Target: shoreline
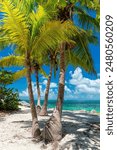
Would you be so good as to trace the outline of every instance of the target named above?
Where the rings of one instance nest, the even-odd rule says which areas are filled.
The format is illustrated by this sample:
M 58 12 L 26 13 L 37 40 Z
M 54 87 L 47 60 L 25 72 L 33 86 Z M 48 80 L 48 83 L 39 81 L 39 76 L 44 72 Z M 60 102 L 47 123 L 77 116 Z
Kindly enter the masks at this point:
M 99 149 L 100 141 L 100 119 L 99 115 L 82 111 L 83 112 L 75 111 L 63 111 L 62 123 L 63 127 L 63 131 L 64 135 L 62 140 L 60 142 L 56 143 L 52 143 L 45 145 L 43 141 L 38 143 L 34 142 L 31 136 L 31 126 L 32 122 L 31 119 L 30 108 L 25 106 L 20 106 L 21 110 L 6 114 L 5 116 L 0 117 L 0 149 L 5 150 L 11 150 L 15 149 L 20 150 L 32 150 L 33 148 L 36 150 L 40 149 L 41 150 L 52 150 L 56 145 L 56 149 L 53 150 L 66 150 L 71 148 L 71 149 L 75 150 L 82 149 L 80 150 L 89 149 Z M 38 116 L 38 117 L 39 122 L 40 126 L 41 131 L 45 123 L 50 117 L 53 109 L 49 109 L 48 114 L 50 115 L 44 117 Z
M 100 114 L 100 111 L 95 110 L 97 109 L 92 108 L 91 110 L 81 109 L 73 109 L 75 110 L 71 109 L 63 109 L 63 111 L 74 111 L 72 112 L 77 111 L 85 112 L 89 113 Z M 30 107 L 30 105 L 27 101 L 21 100 L 20 102 L 19 100 L 19 105 L 24 106 Z M 55 107 L 51 108 L 48 108 L 48 110 L 53 110 L 54 108 Z M 53 99 L 53 101 L 54 101 L 54 100 Z M 55 102 L 56 102 L 56 101 L 55 100 Z

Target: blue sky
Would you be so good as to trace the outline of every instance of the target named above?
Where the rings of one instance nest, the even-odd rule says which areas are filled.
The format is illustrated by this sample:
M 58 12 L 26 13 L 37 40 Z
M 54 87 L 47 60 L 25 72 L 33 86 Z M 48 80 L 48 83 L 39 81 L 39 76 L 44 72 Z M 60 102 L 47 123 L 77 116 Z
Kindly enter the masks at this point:
M 65 88 L 65 99 L 68 100 L 74 99 L 79 100 L 99 100 L 100 94 L 99 90 L 100 88 L 100 49 L 99 45 L 95 46 L 94 45 L 90 45 L 90 48 L 92 56 L 94 61 L 94 65 L 97 72 L 97 78 L 96 76 L 92 74 L 88 74 L 83 70 L 80 68 L 79 67 L 75 68 L 73 66 L 69 66 L 66 71 Z M 21 98 L 26 99 L 28 99 L 28 92 L 27 87 L 26 78 L 23 78 L 15 82 L 11 85 L 9 86 L 18 89 L 19 93 Z M 58 84 L 59 76 L 59 72 L 58 70 L 56 77 L 52 76 L 51 84 L 50 86 L 50 90 L 49 99 L 55 99 L 57 98 Z M 41 75 L 39 75 L 40 84 L 41 94 L 41 99 L 45 98 L 44 97 L 45 90 L 47 81 L 47 79 Z M 0 58 L 1 58 L 8 55 L 9 53 L 9 55 L 13 53 L 10 49 L 11 48 L 6 48 L 6 49 L 0 52 Z M 35 81 L 35 77 L 36 76 L 32 75 L 32 82 L 34 94 L 35 100 L 37 97 L 36 86 Z M 18 67 L 12 67 L 7 70 L 16 71 L 17 69 L 21 69 Z M 46 72 L 49 73 L 49 67 L 45 66 L 43 67 Z
M 89 46 L 94 62 L 94 66 L 97 73 L 97 77 L 91 74 L 87 74 L 85 71 L 78 67 L 76 68 L 72 67 L 74 66 L 69 66 L 66 71 L 65 86 L 65 96 L 64 96 L 66 100 L 70 100 L 74 99 L 79 100 L 99 100 L 100 98 L 100 46 L 99 44 L 97 45 L 90 44 Z M 28 91 L 27 87 L 26 78 L 23 78 L 15 82 L 11 85 L 9 86 L 18 89 L 19 93 L 21 99 L 28 99 Z M 57 97 L 58 86 L 59 76 L 59 69 L 55 78 L 53 74 L 52 77 L 50 88 L 49 99 L 56 99 Z M 41 75 L 39 75 L 40 85 L 41 95 L 41 99 L 44 99 L 45 90 L 47 81 L 47 79 Z M 8 47 L 2 51 L 0 51 L 0 59 L 5 56 L 12 54 L 13 52 L 10 47 Z M 33 74 L 32 77 L 32 81 L 34 96 L 36 100 L 37 98 L 37 93 L 36 89 L 35 78 Z M 15 71 L 21 69 L 17 67 L 12 67 L 7 70 Z M 45 66 L 43 67 L 46 72 L 49 73 L 49 67 Z M 100 33 L 96 34 L 99 40 L 99 34 Z M 74 19 L 76 24 L 77 24 L 77 20 L 75 19 Z M 92 13 L 93 16 L 96 16 L 94 15 L 96 14 Z

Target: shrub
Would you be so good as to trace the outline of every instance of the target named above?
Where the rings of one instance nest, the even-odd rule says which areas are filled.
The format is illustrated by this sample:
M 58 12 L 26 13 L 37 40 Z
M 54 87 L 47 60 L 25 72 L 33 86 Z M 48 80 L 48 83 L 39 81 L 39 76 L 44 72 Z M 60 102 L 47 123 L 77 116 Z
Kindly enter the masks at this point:
M 7 88 L 6 86 L 10 84 L 12 84 L 13 80 L 13 73 L 5 70 L 3 68 L 1 69 L 0 70 L 0 110 L 17 110 L 18 108 L 18 106 L 19 96 L 17 91 L 14 92 L 14 89 Z
M 18 92 L 14 92 L 13 89 L 8 89 L 4 87 L 1 87 L 0 90 L 0 110 L 18 110 L 18 105 L 19 97 Z

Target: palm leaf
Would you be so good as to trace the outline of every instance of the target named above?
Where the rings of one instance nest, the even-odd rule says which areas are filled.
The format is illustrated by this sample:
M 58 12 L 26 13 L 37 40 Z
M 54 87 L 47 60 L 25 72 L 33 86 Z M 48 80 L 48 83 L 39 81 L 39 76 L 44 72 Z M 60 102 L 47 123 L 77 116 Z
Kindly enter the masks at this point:
M 41 67 L 39 71 L 39 73 L 43 75 L 44 77 L 48 78 L 48 76 L 45 71 L 44 71 L 42 67 Z
M 0 58 L 0 67 L 4 67 L 15 66 L 24 66 L 25 60 L 24 62 L 24 57 L 20 56 L 10 55 L 12 56 L 7 56 L 2 58 L 1 60 Z
M 29 33 L 28 32 L 28 26 L 26 22 L 24 14 L 19 11 L 18 7 L 16 7 L 12 4 L 10 0 L 5 0 L 1 2 L 0 1 L 0 5 L 2 5 L 2 10 L 1 10 L 4 14 L 4 18 L 2 19 L 3 25 L 3 30 L 8 34 L 10 38 L 9 39 L 12 43 L 20 45 L 21 48 L 22 46 L 22 49 L 27 49 L 29 45 L 28 40 L 29 40 L 28 37 Z
M 32 48 L 34 52 L 36 50 L 40 51 L 43 51 L 47 49 L 54 49 L 57 43 L 62 39 L 64 39 L 63 35 L 63 31 L 60 30 L 61 22 L 59 21 L 52 21 L 50 22 L 49 22 L 42 26 L 42 28 L 40 30 L 40 34 L 36 37 Z
M 86 9 L 83 8 L 85 7 L 77 6 L 79 7 L 75 7 L 75 11 L 78 15 L 77 19 L 78 17 L 78 23 L 84 28 L 90 29 L 95 28 L 93 29 L 99 31 L 99 20 L 96 20 L 98 19 L 91 17 L 93 16 L 90 16 L 86 10 Z
M 57 46 L 63 41 L 69 42 L 71 40 L 68 38 L 75 36 L 77 31 L 77 29 L 73 24 L 71 21 L 67 21 L 63 23 L 62 23 L 59 21 L 51 21 L 43 25 L 41 29 L 40 28 L 40 32 L 39 36 L 36 37 L 32 48 L 33 52 L 34 53 L 38 53 L 46 51 L 50 49 L 56 49 Z
M 88 30 L 86 31 L 78 27 L 77 28 L 78 30 L 76 36 L 72 38 L 74 39 L 72 40 L 74 40 L 76 44 L 74 45 L 72 45 L 72 49 L 70 50 L 68 46 L 68 51 L 67 56 L 69 60 L 69 61 L 67 62 L 67 66 L 70 60 L 70 63 L 75 66 L 79 66 L 85 69 L 86 71 L 91 73 L 91 72 L 95 74 L 96 72 L 94 68 L 94 65 L 92 57 L 90 51 L 89 47 L 89 43 L 97 44 L 98 42 L 97 38 L 93 35 L 92 31 Z
M 14 73 L 13 76 L 13 80 L 15 81 L 21 78 L 26 77 L 26 69 L 25 68 L 21 70 Z
M 35 34 L 36 36 L 38 32 L 39 34 L 39 27 L 43 25 L 41 24 L 43 24 L 48 21 L 49 17 L 47 13 L 41 5 L 38 5 L 38 7 L 36 11 L 37 12 L 33 11 L 30 13 L 30 17 L 32 24 L 32 33 L 31 31 L 32 36 L 31 34 L 32 40 L 35 36 Z
M 31 11 L 32 13 L 32 9 L 33 11 L 35 7 L 34 3 L 35 5 L 35 0 L 14 0 L 13 3 L 17 8 L 18 6 L 18 9 L 26 14 L 27 17 L 30 13 Z

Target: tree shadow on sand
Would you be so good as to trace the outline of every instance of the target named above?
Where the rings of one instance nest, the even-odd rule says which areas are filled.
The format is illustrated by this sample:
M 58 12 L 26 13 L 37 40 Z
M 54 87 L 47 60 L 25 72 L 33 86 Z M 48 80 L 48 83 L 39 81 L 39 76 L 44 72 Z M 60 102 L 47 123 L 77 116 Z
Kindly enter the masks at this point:
M 0 117 L 0 122 L 7 120 L 4 118 L 4 117 Z
M 99 149 L 100 141 L 100 117 L 97 115 L 96 115 L 89 113 L 83 113 L 77 112 L 75 113 L 71 111 L 63 111 L 62 123 L 63 129 L 63 139 L 59 142 L 60 146 L 60 150 L 69 149 L 71 145 L 72 147 L 72 149 L 75 150 L 81 149 L 82 150 L 86 150 L 90 149 L 93 150 L 97 150 Z M 18 123 L 22 124 L 21 127 L 22 128 L 31 128 L 32 124 L 32 121 L 30 120 L 22 120 L 20 121 L 14 121 L 11 123 Z M 43 128 L 47 120 L 50 118 L 52 111 L 49 111 L 49 116 L 43 117 L 39 117 L 39 124 L 41 129 Z M 27 112 L 31 110 L 25 110 L 17 113 L 29 113 Z M 73 138 L 69 138 L 69 135 L 73 135 Z
M 97 150 L 99 149 L 100 141 L 100 119 L 98 115 L 91 114 L 87 113 L 77 113 L 67 112 L 63 112 L 63 121 L 62 120 L 63 127 L 63 131 L 64 135 L 63 141 L 68 141 L 61 145 L 61 147 L 60 150 L 63 150 L 70 147 L 71 144 L 73 150 L 77 150 L 80 149 L 84 150 L 88 149 Z M 70 138 L 66 135 L 70 135 L 70 134 L 74 135 L 72 139 L 68 139 Z M 65 118 L 66 120 L 65 122 L 64 120 Z
M 31 112 L 30 109 L 23 110 L 19 109 L 19 110 L 13 113 L 18 114 L 27 114 Z

